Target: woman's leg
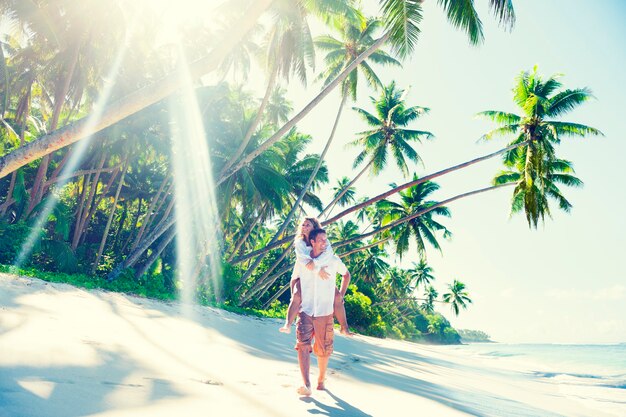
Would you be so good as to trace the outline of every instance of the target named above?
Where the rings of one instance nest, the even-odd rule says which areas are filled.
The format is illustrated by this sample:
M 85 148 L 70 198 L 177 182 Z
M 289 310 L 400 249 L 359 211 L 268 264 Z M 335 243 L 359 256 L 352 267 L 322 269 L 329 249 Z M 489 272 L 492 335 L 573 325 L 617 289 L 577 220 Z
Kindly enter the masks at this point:
M 292 292 L 290 303 L 288 308 L 285 322 L 284 326 L 278 330 L 284 333 L 290 333 L 292 325 L 297 316 L 300 309 L 302 300 L 301 293 L 300 278 L 291 281 L 291 294 Z
M 347 321 L 347 317 L 345 309 L 344 300 L 340 293 L 338 289 L 335 289 L 334 306 L 334 313 L 336 318 L 340 325 L 340 333 L 347 336 L 352 336 L 353 334 L 349 329 Z

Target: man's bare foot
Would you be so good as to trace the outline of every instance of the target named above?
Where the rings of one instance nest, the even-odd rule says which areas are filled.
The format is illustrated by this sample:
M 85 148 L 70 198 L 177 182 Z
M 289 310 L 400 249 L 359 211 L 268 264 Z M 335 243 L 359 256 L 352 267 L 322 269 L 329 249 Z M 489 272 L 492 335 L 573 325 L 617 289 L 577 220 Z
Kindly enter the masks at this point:
M 325 386 L 324 381 L 319 382 L 318 380 L 317 390 L 321 390 L 319 391 L 325 390 Z
M 283 333 L 290 334 L 291 330 L 290 326 L 284 325 L 283 327 L 279 328 L 279 331 Z
M 347 337 L 352 337 L 355 335 L 347 328 L 341 328 L 339 333 Z
M 311 389 L 309 386 L 303 385 L 297 389 L 297 393 L 302 396 L 310 396 L 312 393 Z

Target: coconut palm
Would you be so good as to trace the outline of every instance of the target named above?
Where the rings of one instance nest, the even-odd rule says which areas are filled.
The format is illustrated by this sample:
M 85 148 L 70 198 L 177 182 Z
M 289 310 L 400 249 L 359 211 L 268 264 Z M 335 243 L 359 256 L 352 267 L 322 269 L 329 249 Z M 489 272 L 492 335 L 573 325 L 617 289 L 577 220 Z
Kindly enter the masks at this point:
M 361 280 L 366 283 L 376 283 L 379 279 L 389 267 L 389 264 L 383 259 L 386 255 L 385 251 L 378 246 L 375 246 L 359 253 L 358 256 L 354 262 L 354 267 L 353 275 L 355 278 L 355 282 Z
M 564 137 L 583 137 L 589 135 L 604 135 L 599 130 L 582 124 L 553 120 L 576 108 L 593 97 L 589 88 L 561 90 L 562 84 L 558 81 L 559 75 L 555 75 L 544 80 L 537 72 L 537 67 L 534 67 L 532 72 L 524 71 L 518 76 L 513 90 L 515 103 L 522 111 L 522 115 L 499 111 L 485 111 L 478 114 L 500 124 L 499 127 L 482 136 L 483 141 L 502 135 L 515 135 L 510 145 L 528 143 L 505 153 L 503 159 L 506 167 L 515 167 L 523 176 L 514 192 L 514 202 L 522 202 L 529 225 L 536 228 L 539 220 L 549 213 L 546 197 L 551 192 L 544 188 L 549 185 L 540 179 L 547 179 L 556 157 L 555 146 L 559 144 Z
M 425 300 L 421 307 L 424 311 L 430 314 L 434 314 L 434 303 L 439 295 L 436 289 L 432 285 L 428 285 L 425 290 L 424 294 Z
M 457 317 L 461 308 L 466 309 L 468 304 L 473 303 L 468 294 L 465 290 L 465 284 L 455 279 L 452 284 L 448 284 L 448 288 L 449 292 L 443 294 L 443 301 L 450 304 L 452 310 Z
M 286 98 L 286 89 L 279 86 L 275 88 L 270 97 L 265 114 L 265 121 L 275 126 L 276 126 L 289 120 L 289 116 L 293 110 L 293 103 Z
M 530 185 L 525 174 L 525 164 L 521 158 L 516 165 L 516 171 L 502 171 L 494 178 L 493 183 L 497 184 L 516 183 L 513 193 L 511 211 L 511 215 L 524 210 L 528 222 L 537 225 L 532 213 L 537 213 L 539 218 L 544 221 L 544 215 L 550 215 L 549 199 L 555 200 L 559 208 L 566 212 L 570 212 L 572 205 L 563 195 L 557 184 L 575 187 L 582 187 L 583 182 L 573 175 L 574 171 L 572 162 L 560 159 L 544 160 L 539 168 L 534 170 L 535 176 Z
M 337 200 L 337 204 L 342 207 L 346 206 L 355 202 L 355 197 L 356 191 L 355 187 L 348 186 L 351 181 L 349 177 L 343 177 L 338 179 L 336 184 L 333 188 L 333 198 Z M 343 192 L 343 196 L 339 198 L 339 194 Z
M 442 231 L 444 238 L 448 238 L 452 235 L 447 228 L 434 219 L 434 215 L 450 217 L 450 213 L 447 207 L 439 206 L 421 215 L 399 225 L 391 229 L 395 242 L 397 255 L 401 258 L 408 250 L 412 237 L 417 245 L 418 254 L 424 259 L 426 255 L 425 241 L 436 249 L 442 251 L 437 239 L 436 233 Z M 427 200 L 429 196 L 440 188 L 438 184 L 429 181 L 417 185 L 399 193 L 400 202 L 395 202 L 388 200 L 384 200 L 377 203 L 377 208 L 385 214 L 382 222 L 382 226 L 397 220 L 428 209 L 439 203 L 435 201 Z M 414 179 L 418 178 L 414 173 Z
M 407 128 L 409 124 L 422 115 L 428 112 L 428 108 L 417 106 L 407 107 L 404 98 L 405 91 L 396 89 L 395 81 L 384 88 L 379 99 L 370 98 L 375 108 L 375 115 L 361 108 L 353 108 L 365 121 L 371 129 L 359 133 L 360 137 L 350 144 L 363 148 L 355 159 L 354 166 L 355 168 L 367 160 L 368 162 L 364 168 L 355 178 L 359 177 L 371 167 L 371 173 L 376 176 L 385 168 L 391 152 L 394 161 L 403 174 L 408 175 L 407 158 L 416 163 L 421 163 L 421 158 L 409 142 L 419 141 L 423 138 L 433 138 L 433 134 L 429 132 Z
M 420 259 L 419 263 L 413 262 L 412 267 L 407 270 L 411 278 L 412 285 L 414 289 L 418 289 L 421 285 L 425 287 L 435 280 L 435 278 L 432 274 L 433 268 L 427 264 L 425 259 Z

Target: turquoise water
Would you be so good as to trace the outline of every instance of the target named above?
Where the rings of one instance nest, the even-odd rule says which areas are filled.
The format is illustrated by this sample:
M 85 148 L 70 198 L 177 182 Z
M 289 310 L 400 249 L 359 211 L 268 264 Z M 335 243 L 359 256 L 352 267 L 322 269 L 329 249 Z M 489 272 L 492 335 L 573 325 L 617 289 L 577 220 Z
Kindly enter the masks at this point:
M 595 385 L 603 385 L 617 388 L 626 389 L 626 343 L 605 345 L 536 344 L 478 343 L 453 347 L 469 354 L 485 357 L 500 358 L 505 361 L 509 359 L 517 361 L 523 361 L 530 371 L 539 377 L 550 378 L 562 378 L 567 377 L 594 380 Z

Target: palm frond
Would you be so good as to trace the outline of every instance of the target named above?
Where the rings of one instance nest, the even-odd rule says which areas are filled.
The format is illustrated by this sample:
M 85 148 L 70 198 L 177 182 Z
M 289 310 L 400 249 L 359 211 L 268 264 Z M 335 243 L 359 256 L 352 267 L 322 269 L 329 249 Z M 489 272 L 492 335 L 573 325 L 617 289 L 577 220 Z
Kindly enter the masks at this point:
M 392 46 L 392 50 L 402 59 L 406 57 L 412 52 L 414 48 L 420 33 L 419 25 L 422 19 L 422 13 L 421 0 L 381 0 L 382 5 L 381 9 L 384 17 L 385 29 L 389 34 L 389 41 Z

